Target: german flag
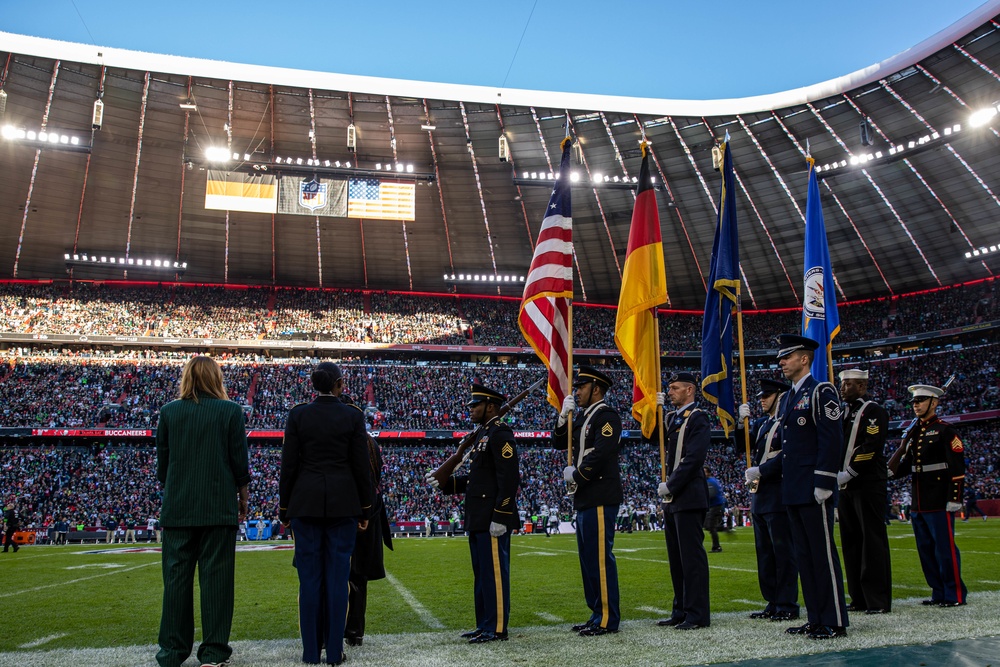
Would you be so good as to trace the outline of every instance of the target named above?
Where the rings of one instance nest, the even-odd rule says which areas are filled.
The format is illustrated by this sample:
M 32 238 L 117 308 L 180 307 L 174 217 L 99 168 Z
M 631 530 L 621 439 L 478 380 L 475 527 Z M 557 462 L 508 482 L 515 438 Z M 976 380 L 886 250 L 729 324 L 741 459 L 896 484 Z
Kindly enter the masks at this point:
M 648 145 L 643 141 L 639 183 L 632 218 L 615 328 L 615 343 L 634 375 L 633 400 L 633 416 L 641 425 L 643 435 L 647 438 L 652 436 L 657 417 L 656 394 L 661 389 L 659 337 L 656 307 L 667 302 L 666 278 L 657 203 L 648 168 Z

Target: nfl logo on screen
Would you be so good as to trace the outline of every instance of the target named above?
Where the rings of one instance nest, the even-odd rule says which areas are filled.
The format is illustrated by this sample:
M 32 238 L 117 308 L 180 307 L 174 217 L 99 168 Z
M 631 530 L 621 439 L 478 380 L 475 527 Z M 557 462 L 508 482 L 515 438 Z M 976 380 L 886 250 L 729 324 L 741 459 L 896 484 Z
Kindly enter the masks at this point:
M 300 205 L 313 211 L 323 208 L 327 205 L 327 185 L 318 183 L 315 179 L 302 182 L 300 186 L 299 201 Z

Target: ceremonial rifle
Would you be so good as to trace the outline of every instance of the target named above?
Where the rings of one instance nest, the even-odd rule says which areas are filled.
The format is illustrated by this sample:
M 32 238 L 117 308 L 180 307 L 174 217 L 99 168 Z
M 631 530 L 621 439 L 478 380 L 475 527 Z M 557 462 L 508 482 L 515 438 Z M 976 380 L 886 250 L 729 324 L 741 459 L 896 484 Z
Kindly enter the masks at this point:
M 450 457 L 436 470 L 432 474 L 438 481 L 442 485 L 468 457 L 471 453 L 470 446 L 478 440 L 487 427 L 481 423 L 476 429 L 464 436 L 458 445 L 456 452 Z M 536 390 L 546 383 L 547 377 L 539 380 L 503 404 L 499 409 L 497 419 L 503 418 L 515 406 Z

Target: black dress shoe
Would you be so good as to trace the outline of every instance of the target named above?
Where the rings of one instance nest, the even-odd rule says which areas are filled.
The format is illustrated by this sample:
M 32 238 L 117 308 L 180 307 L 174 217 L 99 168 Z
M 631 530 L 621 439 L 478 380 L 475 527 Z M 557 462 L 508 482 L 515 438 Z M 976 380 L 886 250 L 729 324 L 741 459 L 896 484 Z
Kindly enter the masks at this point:
M 482 629 L 476 628 L 476 629 L 462 633 L 459 637 L 466 639 L 471 639 L 477 637 L 484 632 Z
M 890 613 L 890 610 L 885 608 L 872 608 L 874 609 L 869 609 L 865 611 L 865 615 L 881 615 Z
M 846 628 L 841 626 L 818 626 L 806 635 L 811 639 L 820 640 L 843 637 L 847 636 Z
M 586 623 L 582 624 L 573 625 L 571 628 L 572 631 L 578 633 L 584 630 L 589 629 L 593 625 L 591 621 L 587 621 Z
M 758 612 L 753 612 L 749 614 L 749 619 L 770 619 L 773 617 L 773 613 L 770 609 L 766 609 Z
M 938 602 L 938 606 L 944 608 L 949 608 L 954 607 L 965 606 L 966 604 L 965 602 L 951 601 L 943 601 L 939 603 Z
M 942 600 L 926 599 L 921 601 L 921 604 L 925 606 L 941 606 Z
M 679 630 L 691 630 L 703 628 L 708 626 L 708 624 L 697 624 L 686 621 L 675 626 L 674 625 L 674 629 Z
M 799 618 L 799 613 L 790 611 L 776 611 L 771 614 L 770 621 L 775 622 L 784 622 L 796 620 Z
M 799 635 L 806 635 L 810 633 L 814 630 L 814 625 L 807 623 L 800 626 L 798 626 L 787 628 L 785 632 L 788 634 Z
M 579 632 L 579 636 L 602 636 L 608 634 L 616 634 L 619 630 L 613 629 L 603 628 L 599 626 L 592 626 Z
M 348 645 L 353 646 L 363 646 L 363 637 L 355 636 L 345 636 L 345 641 Z
M 485 631 L 469 640 L 469 644 L 478 644 L 496 641 L 508 641 L 508 636 L 507 632 L 498 633 Z
M 866 611 L 867 607 L 861 606 L 852 602 L 852 603 L 848 604 L 846 608 L 847 612 L 859 612 Z
M 713 547 L 711 550 L 712 553 L 717 553 L 722 552 L 722 547 L 720 546 L 718 547 Z
M 662 627 L 669 627 L 676 626 L 684 622 L 684 617 L 670 617 L 670 618 L 657 621 L 655 625 Z

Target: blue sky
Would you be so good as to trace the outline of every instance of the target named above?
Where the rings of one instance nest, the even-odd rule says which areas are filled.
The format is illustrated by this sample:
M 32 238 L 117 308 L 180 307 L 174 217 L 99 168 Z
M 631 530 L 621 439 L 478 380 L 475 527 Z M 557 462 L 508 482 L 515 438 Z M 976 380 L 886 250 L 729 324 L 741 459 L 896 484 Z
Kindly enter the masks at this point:
M 793 2 L 784 0 L 617 2 L 605 0 L 475 0 L 427 2 L 376 0 L 325 3 L 176 1 L 170 2 L 91 0 L 0 0 L 0 30 L 82 43 L 235 62 L 353 74 L 456 83 L 519 88 L 663 98 L 711 99 L 772 93 L 824 81 L 886 59 L 947 27 L 982 4 L 982 0 L 840 0 L 836 2 Z

